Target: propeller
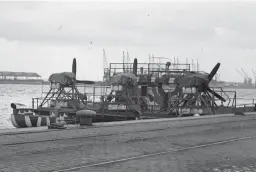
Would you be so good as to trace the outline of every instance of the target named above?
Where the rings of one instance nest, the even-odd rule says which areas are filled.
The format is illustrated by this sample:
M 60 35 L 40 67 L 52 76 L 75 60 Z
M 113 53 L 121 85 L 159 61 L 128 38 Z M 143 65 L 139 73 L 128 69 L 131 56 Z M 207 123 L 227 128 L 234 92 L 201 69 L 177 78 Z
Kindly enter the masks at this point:
M 217 63 L 208 76 L 209 82 L 211 81 L 216 74 L 220 66 L 220 63 Z
M 137 67 L 138 61 L 137 63 L 137 58 L 135 58 L 133 64 L 133 73 L 136 77 L 137 75 Z
M 208 87 L 206 88 L 207 90 L 208 91 L 213 94 L 213 95 L 219 99 L 224 102 L 226 101 L 223 97 Z
M 208 83 L 213 79 L 213 78 L 216 74 L 220 66 L 220 63 L 217 63 L 208 76 L 208 78 L 209 82 Z M 206 90 L 213 94 L 213 95 L 222 101 L 225 102 L 226 100 L 220 95 L 213 90 L 209 88 L 208 84 L 207 84 Z
M 75 75 L 76 78 L 77 67 L 76 62 L 76 58 L 73 58 L 72 69 L 72 73 L 76 74 Z M 95 82 L 94 81 L 84 80 L 76 80 L 77 83 L 90 84 L 95 84 Z
M 76 74 L 74 75 L 76 76 L 77 69 L 76 66 L 76 58 L 73 58 L 72 69 L 72 73 Z

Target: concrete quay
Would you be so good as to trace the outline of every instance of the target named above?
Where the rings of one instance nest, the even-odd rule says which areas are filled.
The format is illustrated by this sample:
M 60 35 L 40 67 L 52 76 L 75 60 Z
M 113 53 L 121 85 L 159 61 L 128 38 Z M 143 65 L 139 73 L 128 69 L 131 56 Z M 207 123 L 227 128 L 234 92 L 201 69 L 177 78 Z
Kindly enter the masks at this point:
M 154 172 L 167 171 L 181 172 L 218 171 L 232 170 L 243 171 L 251 171 L 256 170 L 256 114 L 248 114 L 244 116 L 236 116 L 230 114 L 202 117 L 198 117 L 163 119 L 117 122 L 95 124 L 91 127 L 81 128 L 75 126 L 71 129 L 59 130 L 49 130 L 45 128 L 2 130 L 0 132 L 0 171 L 6 172 L 15 171 L 50 171 L 87 171 L 94 172 L 98 171 L 115 172 L 133 172 L 137 171 L 142 172 L 150 171 Z

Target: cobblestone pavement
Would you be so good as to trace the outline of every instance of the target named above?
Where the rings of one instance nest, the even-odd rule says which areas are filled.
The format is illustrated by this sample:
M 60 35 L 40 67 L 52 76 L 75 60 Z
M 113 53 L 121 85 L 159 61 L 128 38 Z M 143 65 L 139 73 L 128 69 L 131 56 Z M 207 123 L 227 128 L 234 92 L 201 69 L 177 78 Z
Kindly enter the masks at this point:
M 102 171 L 105 172 L 165 172 L 256 172 L 256 150 L 255 146 L 256 140 L 255 138 L 247 140 L 240 141 L 228 144 L 220 145 L 216 145 L 212 147 L 204 147 L 196 149 L 191 150 L 187 150 L 183 152 L 175 152 L 168 154 L 146 158 L 108 165 L 89 168 L 77 170 L 72 171 L 81 172 L 85 171 L 96 172 Z
M 129 172 L 136 171 L 150 171 L 154 172 L 161 171 L 211 171 L 222 170 L 225 165 L 229 169 L 233 170 L 251 168 L 256 164 L 256 149 L 254 149 L 256 133 L 256 117 L 252 116 L 240 116 L 217 119 L 212 118 L 188 121 L 176 121 L 156 123 L 133 124 L 111 127 L 101 127 L 86 129 L 65 130 L 15 135 L 0 135 L 1 152 L 0 157 L 0 171 L 4 171 L 8 172 L 13 171 L 51 171 L 65 169 L 117 159 L 130 157 L 172 149 L 184 148 L 201 144 L 211 143 L 237 137 L 243 137 L 251 135 L 252 139 L 227 144 L 182 151 L 174 152 L 160 156 L 156 156 L 95 167 L 79 169 L 82 171 L 105 171 L 114 172 L 125 171 Z M 230 162 L 226 159 L 231 155 Z M 246 166 L 233 164 L 245 164 Z

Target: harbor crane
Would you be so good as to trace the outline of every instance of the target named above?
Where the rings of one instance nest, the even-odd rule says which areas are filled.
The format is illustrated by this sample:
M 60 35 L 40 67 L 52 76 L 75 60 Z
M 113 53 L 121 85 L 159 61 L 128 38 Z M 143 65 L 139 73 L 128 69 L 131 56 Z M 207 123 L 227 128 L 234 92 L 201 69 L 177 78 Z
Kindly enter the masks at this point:
M 236 69 L 239 74 L 244 78 L 244 84 L 247 84 L 247 79 L 243 74 L 242 72 L 237 69 Z
M 253 74 L 255 82 L 255 89 L 256 87 L 256 74 L 254 70 L 252 69 Z
M 110 70 L 108 66 L 106 55 L 104 48 L 103 51 L 103 69 L 104 73 L 103 78 L 104 81 L 107 80 L 110 75 Z
M 248 83 L 251 87 L 252 84 L 252 80 L 250 76 L 249 78 L 248 76 L 242 68 L 241 69 L 243 73 L 244 73 L 245 77 L 247 80 L 247 85 Z

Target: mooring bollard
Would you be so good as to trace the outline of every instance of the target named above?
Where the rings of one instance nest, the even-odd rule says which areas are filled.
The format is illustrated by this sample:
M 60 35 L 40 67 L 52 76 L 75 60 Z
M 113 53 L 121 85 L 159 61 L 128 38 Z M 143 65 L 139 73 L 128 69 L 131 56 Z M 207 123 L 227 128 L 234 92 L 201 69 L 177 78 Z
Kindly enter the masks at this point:
M 95 115 L 96 117 L 96 112 L 91 110 L 79 110 L 81 111 L 77 111 L 76 114 L 80 119 L 80 126 L 82 126 L 87 125 L 92 126 L 92 119 Z

